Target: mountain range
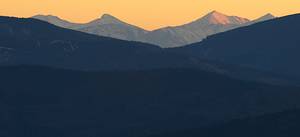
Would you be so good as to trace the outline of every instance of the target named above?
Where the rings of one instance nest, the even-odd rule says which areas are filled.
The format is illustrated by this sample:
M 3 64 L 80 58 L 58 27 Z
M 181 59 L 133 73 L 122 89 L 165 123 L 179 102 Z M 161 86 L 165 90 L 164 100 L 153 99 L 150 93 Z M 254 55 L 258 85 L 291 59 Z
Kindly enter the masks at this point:
M 94 35 L 70 29 L 64 27 L 80 29 L 90 27 L 107 25 L 111 28 L 136 27 L 125 23 L 109 15 L 105 15 L 101 18 L 86 24 L 78 24 L 62 21 L 56 17 L 50 16 L 44 19 L 51 21 L 55 20 L 53 24 L 33 18 L 0 17 L 0 110 L 0 136 L 27 137 L 84 137 L 88 136 L 123 137 L 160 137 L 200 136 L 207 137 L 232 136 L 259 137 L 272 136 L 276 137 L 297 136 L 299 127 L 300 90 L 299 81 L 300 76 L 299 51 L 300 14 L 292 15 L 275 19 L 269 14 L 255 21 L 233 16 L 229 17 L 216 12 L 212 12 L 202 19 L 186 26 L 201 26 L 205 24 L 209 26 L 221 26 L 218 31 L 225 26 L 235 29 L 209 36 L 199 42 L 182 47 L 172 48 L 162 48 L 155 45 Z M 128 31 L 122 31 L 119 36 L 124 36 Z M 146 35 L 151 33 L 140 29 Z M 237 24 L 245 27 L 235 28 Z
M 63 28 L 38 20 L 30 18 L 28 19 L 23 19 L 8 17 L 0 17 L 0 38 L 1 42 L 0 51 L 0 66 L 15 65 L 38 65 L 77 70 L 133 70 L 155 69 L 166 68 L 193 68 L 217 73 L 244 80 L 252 80 L 272 84 L 296 85 L 300 85 L 298 78 L 283 75 L 279 75 L 266 71 L 233 65 L 217 61 L 212 61 L 208 59 L 204 59 L 200 56 L 185 52 L 187 48 L 181 49 L 179 53 L 173 51 L 178 49 L 165 49 L 154 45 L 137 42 L 133 42 L 98 36 Z M 194 54 L 197 54 L 197 49 Z
M 298 35 L 300 31 L 300 14 L 296 14 L 267 21 L 244 27 L 235 29 L 227 32 L 214 35 L 206 39 L 201 42 L 174 49 L 170 49 L 179 54 L 192 56 L 210 60 L 219 61 L 224 63 L 242 66 L 281 74 L 300 77 L 300 64 L 298 63 L 300 47 L 299 45 L 300 41 Z
M 148 31 L 133 25 L 124 22 L 110 15 L 105 14 L 100 18 L 85 24 L 77 24 L 66 21 L 55 16 L 49 15 L 38 15 L 31 17 L 33 18 L 45 21 L 58 26 L 84 32 L 101 36 L 105 36 L 120 39 L 132 41 L 137 41 L 144 42 L 160 46 L 164 48 L 177 47 L 201 41 L 203 39 L 211 35 L 230 30 L 236 28 L 240 27 L 245 26 L 259 22 L 268 20 L 276 18 L 273 15 L 269 14 L 255 20 L 251 21 L 245 18 L 234 16 L 229 16 L 221 13 L 217 11 L 213 11 L 201 18 L 189 23 L 180 26 L 172 27 L 167 27 L 151 31 Z
M 0 17 L 0 39 L 1 43 L 0 52 L 0 65 L 18 65 L 22 64 L 33 65 L 42 65 L 63 68 L 86 70 L 108 70 L 115 69 L 119 70 L 130 69 L 134 69 L 170 67 L 187 67 L 196 64 L 190 57 L 186 57 L 167 52 L 159 47 L 158 46 L 137 42 L 132 42 L 105 37 L 101 37 L 77 31 L 61 28 L 43 21 L 32 19 L 26 19 L 7 17 Z

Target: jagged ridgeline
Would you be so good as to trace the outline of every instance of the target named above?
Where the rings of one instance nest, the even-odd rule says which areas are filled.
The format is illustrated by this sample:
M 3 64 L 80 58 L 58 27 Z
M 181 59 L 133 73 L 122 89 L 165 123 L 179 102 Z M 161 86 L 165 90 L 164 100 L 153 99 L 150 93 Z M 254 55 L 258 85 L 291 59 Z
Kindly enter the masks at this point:
M 132 41 L 137 41 L 149 43 L 153 44 L 158 45 L 164 48 L 182 46 L 193 43 L 198 42 L 207 37 L 211 35 L 230 30 L 236 28 L 253 24 L 256 23 L 276 18 L 272 15 L 268 14 L 257 19 L 252 21 L 248 19 L 240 17 L 234 16 L 229 16 L 216 11 L 213 11 L 203 17 L 189 23 L 180 26 L 163 28 L 151 31 L 148 31 L 133 25 L 124 22 L 108 14 L 104 14 L 100 19 L 96 19 L 88 23 L 82 24 L 71 23 L 55 16 L 49 15 L 37 15 L 32 17 L 34 18 L 45 21 L 58 26 L 101 36 L 105 36 L 120 39 Z

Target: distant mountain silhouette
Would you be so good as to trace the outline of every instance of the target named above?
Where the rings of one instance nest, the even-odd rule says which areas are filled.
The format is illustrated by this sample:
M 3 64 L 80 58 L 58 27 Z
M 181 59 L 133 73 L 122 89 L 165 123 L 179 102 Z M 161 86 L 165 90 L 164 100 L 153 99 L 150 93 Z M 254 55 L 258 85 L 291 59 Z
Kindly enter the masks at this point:
M 257 23 L 269 20 L 275 19 L 276 17 L 270 13 L 267 14 L 255 20 L 251 21 L 252 23 L 251 24 Z
M 0 17 L 0 110 L 0 136 L 25 137 L 91 137 L 95 136 L 114 137 L 152 137 L 157 135 L 167 137 L 192 136 L 217 137 L 222 136 L 273 136 L 278 137 L 298 135 L 296 131 L 300 104 L 300 94 L 299 79 L 294 79 L 287 75 L 294 75 L 300 79 L 298 53 L 300 14 L 259 23 L 219 34 L 209 37 L 202 42 L 180 48 L 164 49 L 154 45 L 137 42 L 133 42 L 106 37 L 93 35 L 60 27 L 35 19 L 24 19 L 8 17 Z M 238 17 L 229 17 L 213 12 L 203 24 L 238 24 L 249 25 L 250 22 Z M 109 15 L 105 15 L 100 19 L 89 23 L 89 26 L 113 24 L 127 26 L 125 23 Z M 71 25 L 81 28 L 81 24 L 68 24 L 58 21 L 56 17 L 49 16 L 48 20 L 54 21 L 58 24 Z M 260 19 L 264 20 L 272 17 L 268 15 Z M 286 110 L 297 110 L 288 112 L 278 113 Z
M 101 18 L 93 20 L 93 21 L 83 24 L 70 24 L 66 21 L 57 17 L 52 17 L 55 19 L 48 19 L 48 16 L 41 16 L 41 15 L 31 17 L 33 18 L 48 22 L 55 25 L 62 27 L 71 29 L 92 34 L 114 38 L 125 40 L 134 41 L 138 41 L 138 40 L 140 36 L 145 34 L 147 31 L 141 28 L 131 25 L 120 20 L 108 14 L 104 14 Z
M 31 18 L 33 18 L 38 19 L 44 21 L 45 21 L 54 25 L 59 26 L 65 28 L 76 28 L 82 24 L 72 23 L 70 22 L 62 19 L 56 16 L 50 15 L 36 15 Z
M 225 31 L 239 27 L 243 24 L 249 22 L 249 20 L 244 18 L 233 16 L 228 16 L 223 14 L 216 11 L 214 11 L 197 20 L 187 24 L 181 26 L 173 27 L 169 27 L 156 30 L 153 31 L 146 34 L 143 41 L 154 44 L 159 45 L 163 47 L 176 47 L 185 45 L 200 41 L 210 35 Z
M 299 114 L 300 116 L 300 110 L 292 110 L 288 111 L 280 112 L 272 114 L 268 114 L 260 116 L 247 118 L 244 119 L 234 120 L 225 124 L 212 126 L 208 128 L 191 129 L 189 130 L 172 132 L 168 133 L 163 133 L 156 135 L 151 135 L 147 137 L 183 137 L 187 136 L 192 137 L 200 137 L 198 136 L 205 137 L 245 137 L 294 137 L 300 135 L 299 128 L 300 119 Z
M 119 39 L 133 41 L 137 41 L 138 37 L 145 34 L 147 31 L 143 29 L 126 23 L 110 15 L 106 14 L 105 14 L 99 19 L 97 19 L 84 25 L 81 25 L 81 27 L 75 30 L 83 31 L 81 32 L 86 32 L 91 34 L 95 34 L 101 36 L 105 36 Z
M 108 14 L 104 14 L 100 19 L 97 19 L 88 23 L 87 22 L 87 26 L 101 25 L 110 24 L 126 24 L 126 23 L 113 16 Z
M 168 27 L 159 29 L 152 31 L 147 31 L 141 28 L 131 25 L 120 20 L 108 14 L 104 14 L 101 18 L 85 24 L 72 24 L 57 17 L 51 17 L 55 19 L 49 19 L 49 16 L 34 16 L 33 18 L 39 19 L 50 23 L 58 26 L 97 35 L 110 37 L 124 40 L 137 41 L 149 43 L 157 45 L 164 48 L 182 46 L 200 41 L 208 36 L 229 30 L 247 25 L 250 25 L 259 22 L 268 20 L 273 19 L 271 14 L 268 14 L 258 19 L 253 21 L 243 18 L 235 16 L 229 16 L 216 11 L 213 11 L 205 16 L 190 23 L 179 26 L 173 27 Z
M 235 16 L 228 16 L 217 11 L 214 11 L 210 13 L 202 18 L 203 22 L 206 22 L 206 24 L 220 24 L 224 25 L 235 24 L 243 24 L 248 22 L 251 20 L 248 20 L 248 19 Z
M 125 41 L 104 37 L 100 37 L 66 29 L 55 26 L 48 23 L 33 19 L 20 19 L 16 18 L 0 17 L 0 40 L 2 44 L 0 47 L 0 65 L 18 65 L 22 64 L 27 65 L 38 65 L 72 69 L 77 70 L 137 70 L 161 68 L 193 68 L 225 75 L 239 79 L 263 82 L 271 84 L 290 85 L 300 85 L 300 82 L 298 78 L 288 77 L 254 69 L 250 69 L 233 65 L 228 65 L 223 63 L 204 60 L 188 55 L 182 55 L 175 53 L 169 52 L 169 50 L 160 48 L 157 46 L 136 42 Z
M 300 64 L 298 60 L 300 57 L 299 53 L 300 49 L 299 45 L 300 41 L 298 35 L 300 31 L 300 14 L 296 14 L 260 23 L 219 34 L 209 37 L 202 42 L 171 50 L 187 55 L 196 56 L 205 59 L 221 61 L 221 62 L 229 64 L 234 64 L 272 72 L 282 74 L 300 77 Z
M 149 69 L 153 68 L 170 67 L 186 67 L 196 65 L 197 61 L 191 58 L 166 52 L 157 46 L 136 42 L 124 41 L 106 37 L 101 37 L 58 27 L 35 19 L 23 19 L 4 17 L 0 17 L 0 39 L 1 43 L 0 52 L 0 65 L 7 65 L 29 64 L 38 65 L 44 65 L 49 66 L 76 69 L 98 70 L 113 69 L 141 69 L 145 68 Z
M 299 87 L 291 87 L 275 86 L 254 82 L 243 81 L 231 78 L 223 75 L 200 70 L 186 69 L 162 69 L 143 71 L 111 71 L 89 72 L 55 69 L 44 67 L 21 66 L 17 67 L 0 67 L 0 106 L 1 110 L 0 121 L 0 136 L 27 137 L 84 137 L 88 136 L 123 137 L 145 136 L 166 131 L 177 131 L 185 129 L 191 129 L 240 118 L 259 115 L 267 113 L 272 113 L 300 107 L 300 96 Z
M 265 15 L 256 19 L 251 21 L 244 24 L 243 25 L 243 26 L 247 26 L 262 22 L 274 19 L 278 18 L 270 13 L 269 13 Z

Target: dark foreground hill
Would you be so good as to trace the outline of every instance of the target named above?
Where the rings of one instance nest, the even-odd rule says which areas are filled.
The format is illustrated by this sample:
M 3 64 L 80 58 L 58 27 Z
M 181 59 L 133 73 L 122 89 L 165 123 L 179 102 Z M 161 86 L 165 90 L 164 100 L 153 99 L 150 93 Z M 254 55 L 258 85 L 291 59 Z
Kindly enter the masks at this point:
M 101 37 L 58 27 L 35 19 L 24 19 L 5 17 L 0 17 L 0 65 L 15 65 L 22 64 L 41 65 L 64 68 L 79 69 L 91 70 L 126 69 L 137 69 L 171 67 L 187 67 L 198 63 L 196 61 L 184 56 L 181 56 L 166 52 L 157 46 L 142 43 L 125 41 L 105 37 Z
M 173 50 L 186 55 L 195 56 L 205 59 L 221 61 L 221 62 L 229 64 L 236 64 L 242 66 L 250 67 L 261 70 L 271 71 L 276 73 L 300 76 L 300 65 L 299 61 L 300 55 L 300 40 L 299 36 L 300 28 L 300 14 L 296 14 L 260 23 L 219 34 L 209 37 L 201 42 L 197 43 L 182 48 L 174 49 Z
M 79 70 L 138 70 L 158 68 L 196 68 L 229 75 L 230 76 L 242 79 L 261 81 L 274 84 L 287 84 L 300 85 L 295 79 L 275 75 L 255 70 L 202 60 L 189 55 L 180 55 L 169 52 L 167 49 L 162 49 L 156 46 L 142 43 L 125 41 L 109 38 L 96 36 L 62 28 L 52 25 L 48 23 L 33 19 L 24 19 L 5 17 L 0 17 L 0 66 L 13 65 L 40 65 L 61 68 L 65 68 Z
M 296 87 L 285 87 L 268 85 L 254 82 L 250 82 L 233 79 L 222 75 L 205 71 L 189 69 L 165 69 L 142 71 L 113 71 L 89 72 L 54 69 L 43 67 L 37 67 L 22 66 L 18 67 L 0 67 L 0 107 L 1 111 L 0 118 L 0 136 L 27 137 L 81 137 L 90 136 L 123 137 L 144 136 L 162 132 L 163 131 L 175 131 L 183 129 L 198 128 L 203 126 L 235 119 L 267 113 L 271 113 L 300 107 L 300 89 Z
M 212 126 L 208 128 L 192 129 L 183 131 L 179 131 L 171 133 L 163 133 L 156 135 L 149 135 L 152 137 L 187 137 L 185 136 L 194 137 L 293 137 L 300 136 L 300 132 L 299 131 L 300 127 L 299 123 L 300 123 L 300 110 L 294 110 L 290 111 L 279 112 L 272 114 L 268 114 L 260 116 L 247 118 L 244 119 L 234 120 L 225 124 Z

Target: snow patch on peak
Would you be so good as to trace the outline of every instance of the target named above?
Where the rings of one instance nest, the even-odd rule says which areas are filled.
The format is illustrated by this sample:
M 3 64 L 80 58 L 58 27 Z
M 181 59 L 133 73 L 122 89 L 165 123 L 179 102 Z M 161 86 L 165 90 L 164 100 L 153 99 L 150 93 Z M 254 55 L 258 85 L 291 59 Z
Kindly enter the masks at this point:
M 243 24 L 249 22 L 249 20 L 245 18 L 243 18 L 236 16 L 229 16 L 224 14 L 217 11 L 213 11 L 211 12 L 202 18 L 201 20 L 203 20 L 210 24 L 219 24 L 223 25 L 236 24 Z

